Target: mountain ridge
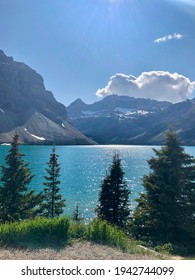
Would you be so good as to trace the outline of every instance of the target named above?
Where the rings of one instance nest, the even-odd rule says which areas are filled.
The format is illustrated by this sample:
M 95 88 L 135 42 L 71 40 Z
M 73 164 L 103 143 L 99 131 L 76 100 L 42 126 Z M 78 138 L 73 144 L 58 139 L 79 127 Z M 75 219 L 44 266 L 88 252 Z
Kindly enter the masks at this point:
M 84 133 L 102 144 L 116 144 L 161 145 L 164 140 L 164 135 L 167 129 L 171 126 L 175 129 L 183 144 L 191 145 L 195 145 L 195 100 L 188 100 L 178 103 L 172 104 L 172 103 L 132 97 L 111 95 L 98 102 L 89 105 L 81 103 L 83 107 L 77 110 L 77 114 L 73 114 L 76 110 L 75 104 L 79 106 L 79 102 L 70 104 L 67 108 L 68 116 L 69 120 L 80 130 Z M 101 106 L 102 102 L 109 105 L 105 112 L 105 106 Z M 92 111 L 89 115 L 89 110 L 92 110 L 94 107 L 100 111 Z M 84 113 L 81 109 L 85 108 Z M 123 100 L 122 106 L 121 104 L 121 100 Z

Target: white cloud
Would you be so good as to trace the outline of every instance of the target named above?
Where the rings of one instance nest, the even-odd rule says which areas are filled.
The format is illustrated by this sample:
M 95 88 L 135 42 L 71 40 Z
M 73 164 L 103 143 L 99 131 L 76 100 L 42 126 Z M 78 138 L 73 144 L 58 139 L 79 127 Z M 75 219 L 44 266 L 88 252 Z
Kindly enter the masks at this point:
M 163 37 L 157 38 L 155 41 L 154 39 L 154 43 L 162 43 L 172 40 L 181 40 L 184 36 L 184 35 L 177 33 L 175 33 L 171 35 L 167 35 Z
M 122 96 L 122 95 L 126 95 L 131 97 L 142 98 L 146 98 L 153 99 L 161 101 L 167 101 L 175 103 L 186 100 L 186 99 L 191 97 L 194 92 L 195 94 L 195 81 L 191 82 L 190 79 L 177 73 L 173 73 L 161 71 L 152 71 L 148 72 L 143 72 L 139 77 L 135 77 L 131 75 L 127 75 L 119 73 L 111 77 L 109 83 L 104 88 L 100 89 L 95 94 L 100 97 L 104 97 L 108 95 L 115 94 Z

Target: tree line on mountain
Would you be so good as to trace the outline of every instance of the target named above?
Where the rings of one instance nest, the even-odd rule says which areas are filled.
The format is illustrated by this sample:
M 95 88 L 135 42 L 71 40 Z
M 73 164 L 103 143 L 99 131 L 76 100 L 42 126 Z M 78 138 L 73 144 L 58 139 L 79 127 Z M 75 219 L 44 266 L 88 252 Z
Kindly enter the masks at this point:
M 129 201 L 130 192 L 124 179 L 124 173 L 119 155 L 115 153 L 110 167 L 100 186 L 98 204 L 96 208 L 96 213 L 97 217 L 108 222 L 113 225 L 121 228 L 133 237 L 156 246 L 164 244 L 169 244 L 173 250 L 182 247 L 189 252 L 195 252 L 195 160 L 191 155 L 187 154 L 181 145 L 174 131 L 171 129 L 167 132 L 164 144 L 160 150 L 153 149 L 156 155 L 147 161 L 151 170 L 150 174 L 143 177 L 143 182 L 144 192 L 140 194 L 134 211 L 132 211 Z M 19 148 L 19 137 L 16 133 L 11 144 L 11 148 L 5 159 L 7 166 L 1 166 L 2 169 L 0 193 L 0 218 L 1 222 L 9 222 L 27 219 L 32 219 L 37 216 L 43 216 L 49 218 L 57 217 L 61 215 L 65 206 L 65 201 L 60 193 L 60 166 L 58 162 L 58 157 L 54 145 L 46 169 L 47 175 L 43 177 L 45 179 L 43 191 L 37 194 L 34 190 L 28 190 L 28 187 L 33 177 L 28 163 L 24 163 L 24 154 L 20 153 Z M 73 216 L 75 221 L 80 221 L 78 203 Z

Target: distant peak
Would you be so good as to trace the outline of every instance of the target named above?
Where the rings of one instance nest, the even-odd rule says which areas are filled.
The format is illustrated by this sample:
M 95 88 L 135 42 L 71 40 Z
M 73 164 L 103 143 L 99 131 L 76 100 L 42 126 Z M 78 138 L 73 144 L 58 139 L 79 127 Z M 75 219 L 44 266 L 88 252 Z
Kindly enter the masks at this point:
M 84 103 L 81 98 L 79 98 L 75 100 L 75 102 L 79 102 Z
M 79 98 L 77 99 L 70 104 L 70 105 L 74 104 L 75 105 L 87 105 L 80 99 L 82 98 Z

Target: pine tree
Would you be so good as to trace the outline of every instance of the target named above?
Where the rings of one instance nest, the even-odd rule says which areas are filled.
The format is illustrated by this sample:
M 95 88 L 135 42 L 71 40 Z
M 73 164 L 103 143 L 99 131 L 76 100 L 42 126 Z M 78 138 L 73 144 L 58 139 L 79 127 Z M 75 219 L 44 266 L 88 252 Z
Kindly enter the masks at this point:
M 62 195 L 59 193 L 60 189 L 59 187 L 60 183 L 59 176 L 60 178 L 60 166 L 58 162 L 58 157 L 59 157 L 56 153 L 55 146 L 53 146 L 52 152 L 50 155 L 50 159 L 48 163 L 47 162 L 48 168 L 46 168 L 46 171 L 48 175 L 44 177 L 46 181 L 47 182 L 44 182 L 45 189 L 44 187 L 43 202 L 42 207 L 43 215 L 49 218 L 52 218 L 58 216 L 63 213 L 63 209 L 65 206 L 65 201 L 66 200 L 62 199 Z
M 83 219 L 80 217 L 79 206 L 78 202 L 77 201 L 76 205 L 73 215 L 72 219 L 74 220 L 72 221 L 79 222 Z
M 127 188 L 126 182 L 123 180 L 124 172 L 121 166 L 121 160 L 118 154 L 115 154 L 113 157 L 112 165 L 110 166 L 109 173 L 104 179 L 101 185 L 101 188 L 99 196 L 99 204 L 97 208 L 97 213 L 98 217 L 122 228 L 124 228 L 127 224 L 130 213 L 128 202 L 130 192 Z
M 20 153 L 19 148 L 19 135 L 16 133 L 13 137 L 11 145 L 11 149 L 9 150 L 8 154 L 5 158 L 6 166 L 1 166 L 2 170 L 1 180 L 0 195 L 0 220 L 4 222 L 10 221 L 14 221 L 31 218 L 35 217 L 39 210 L 38 206 L 41 200 L 41 194 L 35 194 L 34 190 L 28 191 L 28 186 L 32 180 L 33 176 L 29 167 L 28 168 L 29 164 L 24 162 L 24 154 Z
M 135 237 L 152 241 L 155 243 L 183 243 L 191 240 L 195 240 L 195 159 L 184 151 L 184 148 L 180 146 L 180 143 L 175 132 L 171 128 L 167 133 L 164 146 L 159 150 L 154 149 L 156 156 L 151 158 L 148 162 L 150 167 L 153 171 L 148 175 L 143 177 L 143 185 L 145 189 L 145 192 L 141 194 L 139 199 L 137 200 L 138 204 L 133 216 L 132 231 Z

